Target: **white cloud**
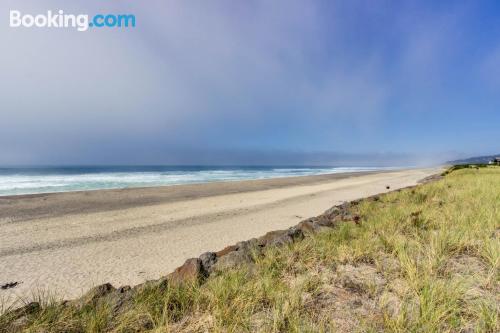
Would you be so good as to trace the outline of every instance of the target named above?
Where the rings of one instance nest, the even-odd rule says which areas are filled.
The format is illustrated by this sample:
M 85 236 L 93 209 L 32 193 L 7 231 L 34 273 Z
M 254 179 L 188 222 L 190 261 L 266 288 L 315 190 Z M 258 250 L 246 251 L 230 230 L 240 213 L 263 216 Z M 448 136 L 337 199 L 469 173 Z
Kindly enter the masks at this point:
M 0 92 L 3 120 L 0 126 L 0 150 L 12 152 L 5 160 L 29 159 L 47 161 L 59 155 L 90 161 L 103 150 L 111 158 L 124 159 L 138 151 L 150 151 L 149 155 L 161 154 L 161 150 L 189 146 L 224 148 L 243 146 L 266 149 L 272 147 L 287 149 L 346 149 L 335 144 L 362 137 L 369 146 L 373 142 L 383 143 L 380 132 L 386 112 L 402 105 L 406 112 L 414 112 L 427 103 L 440 87 L 439 80 L 449 55 L 460 50 L 455 49 L 458 28 L 463 18 L 463 9 L 413 18 L 415 8 L 386 8 L 368 3 L 284 1 L 115 1 L 105 2 L 96 0 L 73 2 L 59 0 L 23 1 L 5 0 L 0 5 L 0 11 L 5 12 L 10 8 L 33 12 L 62 7 L 65 11 L 104 12 L 131 12 L 137 16 L 137 28 L 125 31 L 93 31 L 85 33 L 61 30 L 12 30 L 2 23 L 0 37 L 6 46 L 0 56 Z M 356 148 L 365 146 L 363 142 L 358 142 Z

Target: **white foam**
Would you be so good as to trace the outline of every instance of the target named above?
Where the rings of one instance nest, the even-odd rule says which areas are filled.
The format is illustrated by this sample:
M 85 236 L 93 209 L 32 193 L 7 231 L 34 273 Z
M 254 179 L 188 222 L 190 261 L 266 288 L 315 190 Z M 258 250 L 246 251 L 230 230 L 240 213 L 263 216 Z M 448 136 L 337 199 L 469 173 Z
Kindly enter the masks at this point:
M 114 172 L 67 174 L 24 174 L 20 172 L 8 175 L 0 175 L 0 195 L 10 195 L 87 190 L 157 186 L 228 181 L 252 179 L 261 179 L 334 173 L 357 172 L 378 170 L 382 168 L 358 167 L 339 167 L 335 168 L 284 168 L 256 169 L 209 170 L 193 171 L 184 171 L 180 170 L 170 171 L 140 172 Z

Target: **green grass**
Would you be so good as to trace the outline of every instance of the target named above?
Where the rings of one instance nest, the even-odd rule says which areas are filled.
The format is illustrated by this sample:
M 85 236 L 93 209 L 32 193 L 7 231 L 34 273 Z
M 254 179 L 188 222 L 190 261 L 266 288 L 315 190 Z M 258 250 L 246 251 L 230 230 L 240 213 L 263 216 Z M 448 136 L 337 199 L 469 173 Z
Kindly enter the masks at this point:
M 360 224 L 345 222 L 337 227 L 281 248 L 270 248 L 260 255 L 255 255 L 255 264 L 210 276 L 204 284 L 162 287 L 153 285 L 134 295 L 132 306 L 116 315 L 104 302 L 78 308 L 50 303 L 29 317 L 24 329 L 28 332 L 132 332 L 138 331 L 167 332 L 256 332 L 378 332 L 458 332 L 467 330 L 471 332 L 499 332 L 500 288 L 499 278 L 500 244 L 500 167 L 458 169 L 448 173 L 443 180 L 381 196 L 379 201 L 364 200 L 352 208 L 362 219 Z M 9 330 L 9 317 L 0 318 L 0 332 Z

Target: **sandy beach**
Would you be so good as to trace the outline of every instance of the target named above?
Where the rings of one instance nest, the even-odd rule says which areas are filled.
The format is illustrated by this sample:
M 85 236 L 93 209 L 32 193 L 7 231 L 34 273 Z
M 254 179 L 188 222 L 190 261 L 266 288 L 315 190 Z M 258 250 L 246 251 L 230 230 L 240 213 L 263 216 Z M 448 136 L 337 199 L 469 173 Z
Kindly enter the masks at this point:
M 63 298 L 76 298 L 94 285 L 109 282 L 116 286 L 137 284 L 166 275 L 186 259 L 208 251 L 219 250 L 238 241 L 262 235 L 268 231 L 290 227 L 305 218 L 317 215 L 334 205 L 350 200 L 388 191 L 386 185 L 392 190 L 413 185 L 427 176 L 437 173 L 441 169 L 413 169 L 399 171 L 340 174 L 248 181 L 119 190 L 108 190 L 9 197 L 0 197 L 0 285 L 18 281 L 18 286 L 0 290 L 0 302 L 6 303 L 28 298 L 41 292 Z

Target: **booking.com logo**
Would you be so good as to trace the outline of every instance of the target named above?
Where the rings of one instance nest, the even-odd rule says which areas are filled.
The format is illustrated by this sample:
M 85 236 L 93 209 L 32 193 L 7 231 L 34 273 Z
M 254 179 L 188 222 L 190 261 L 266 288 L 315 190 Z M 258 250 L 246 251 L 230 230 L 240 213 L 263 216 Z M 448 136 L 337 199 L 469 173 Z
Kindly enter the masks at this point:
M 28 28 L 36 27 L 39 28 L 74 28 L 81 32 L 87 31 L 90 28 L 124 28 L 135 27 L 136 23 L 135 15 L 127 14 L 121 14 L 117 15 L 113 14 L 100 14 L 94 15 L 91 19 L 89 15 L 83 14 L 73 15 L 75 14 L 65 14 L 63 10 L 59 10 L 55 12 L 48 10 L 46 14 L 36 14 L 38 15 L 23 14 L 17 10 L 10 10 L 10 27 L 15 28 L 23 27 Z

